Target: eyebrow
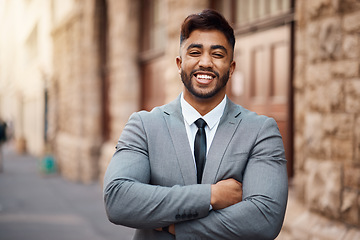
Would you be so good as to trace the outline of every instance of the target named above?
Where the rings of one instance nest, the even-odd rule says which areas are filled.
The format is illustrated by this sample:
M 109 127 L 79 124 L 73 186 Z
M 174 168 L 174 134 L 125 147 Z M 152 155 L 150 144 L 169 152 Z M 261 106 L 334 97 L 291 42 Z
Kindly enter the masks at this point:
M 218 49 L 224 50 L 227 55 L 227 50 L 224 46 L 220 45 L 211 45 L 211 47 L 209 47 L 213 50 Z M 190 44 L 187 49 L 188 50 L 192 48 L 197 48 L 202 49 L 203 47 L 203 45 L 202 44 L 192 43 L 194 44 Z
M 203 45 L 202 44 L 198 44 L 195 43 L 191 44 L 187 47 L 187 51 L 188 50 L 192 48 L 198 48 L 202 49 L 203 47 Z
M 221 45 L 212 45 L 211 48 L 212 50 L 219 49 L 224 50 L 227 54 L 227 49 L 223 46 Z

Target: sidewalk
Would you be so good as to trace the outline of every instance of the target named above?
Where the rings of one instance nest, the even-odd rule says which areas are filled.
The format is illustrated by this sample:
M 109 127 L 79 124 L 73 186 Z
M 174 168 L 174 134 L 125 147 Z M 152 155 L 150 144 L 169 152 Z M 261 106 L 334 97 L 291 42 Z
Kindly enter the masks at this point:
M 37 158 L 27 155 L 16 155 L 9 145 L 5 145 L 3 149 L 4 162 L 3 163 L 3 171 L 0 175 L 0 240 L 18 240 L 22 239 L 33 240 L 113 240 L 130 240 L 135 230 L 124 227 L 114 225 L 107 220 L 102 198 L 102 190 L 100 184 L 85 185 L 71 182 L 64 179 L 57 175 L 45 175 L 40 173 L 38 166 Z

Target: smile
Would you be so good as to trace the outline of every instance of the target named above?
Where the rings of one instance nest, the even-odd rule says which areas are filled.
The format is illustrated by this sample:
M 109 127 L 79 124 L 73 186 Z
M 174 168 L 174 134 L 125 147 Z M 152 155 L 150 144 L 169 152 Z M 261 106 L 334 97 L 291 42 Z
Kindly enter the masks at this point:
M 202 74 L 198 74 L 197 73 L 196 78 L 201 79 L 205 79 L 206 81 L 206 79 L 210 80 L 214 78 L 213 76 Z
M 208 73 L 197 73 L 195 74 L 194 75 L 194 76 L 199 84 L 206 84 L 204 85 L 211 83 L 212 81 L 216 76 L 216 75 Z

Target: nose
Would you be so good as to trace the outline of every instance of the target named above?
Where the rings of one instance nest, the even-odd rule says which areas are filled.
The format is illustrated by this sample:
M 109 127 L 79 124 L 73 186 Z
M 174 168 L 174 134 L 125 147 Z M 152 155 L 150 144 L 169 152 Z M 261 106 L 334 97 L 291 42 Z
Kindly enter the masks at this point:
M 201 56 L 199 60 L 199 67 L 208 68 L 212 68 L 213 66 L 213 64 L 211 56 L 208 54 L 205 54 L 201 55 Z

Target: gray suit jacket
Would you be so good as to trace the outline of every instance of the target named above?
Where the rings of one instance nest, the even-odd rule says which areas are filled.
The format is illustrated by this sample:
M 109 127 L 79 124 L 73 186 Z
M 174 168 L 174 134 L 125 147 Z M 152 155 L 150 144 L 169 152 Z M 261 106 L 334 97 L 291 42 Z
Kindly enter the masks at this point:
M 117 144 L 115 153 L 107 169 L 104 180 L 104 201 L 109 220 L 114 223 L 137 228 L 134 238 L 138 240 L 186 239 L 274 239 L 280 231 L 283 221 L 287 200 L 287 174 L 282 139 L 275 121 L 271 118 L 260 116 L 228 100 L 222 117 L 207 157 L 202 184 L 197 184 L 194 162 L 190 148 L 181 111 L 180 98 L 168 104 L 155 108 L 150 112 L 143 111 L 133 114 L 126 125 Z M 233 178 L 243 183 L 243 201 L 224 209 L 209 211 L 211 190 L 210 185 L 227 178 Z M 166 226 L 174 223 L 176 227 L 176 238 L 167 232 L 159 232 L 152 229 Z

